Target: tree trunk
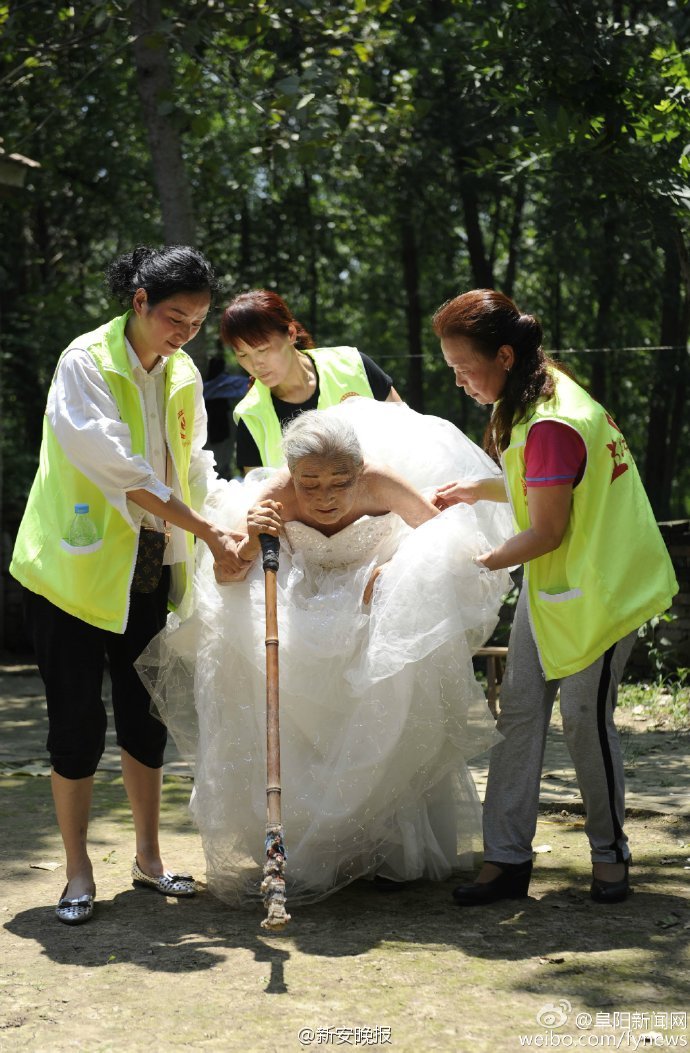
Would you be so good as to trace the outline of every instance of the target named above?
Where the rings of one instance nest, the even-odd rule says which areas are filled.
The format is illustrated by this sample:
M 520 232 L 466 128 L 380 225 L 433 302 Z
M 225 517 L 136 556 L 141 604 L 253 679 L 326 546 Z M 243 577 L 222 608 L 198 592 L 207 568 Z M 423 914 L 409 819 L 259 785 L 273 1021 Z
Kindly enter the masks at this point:
M 673 483 L 680 454 L 680 443 L 686 420 L 686 410 L 688 375 L 690 369 L 687 346 L 690 335 L 690 262 L 687 249 L 680 230 L 676 232 L 675 245 L 679 267 L 679 283 L 681 290 L 678 307 L 678 324 L 676 332 L 677 350 L 672 353 L 674 367 L 673 380 L 673 398 L 671 412 L 668 444 L 664 477 L 663 498 L 668 507 L 668 514 L 672 514 Z
M 138 90 L 149 141 L 155 185 L 158 192 L 166 244 L 194 245 L 196 238 L 196 228 L 193 210 L 191 190 L 184 163 L 179 132 L 174 119 L 174 94 L 168 50 L 164 36 L 159 28 L 161 21 L 161 0 L 133 0 L 131 22 L 134 37 L 133 46 Z M 185 347 L 199 369 L 204 372 L 207 362 L 206 338 L 202 329 Z M 162 106 L 167 112 L 161 113 Z
M 459 192 L 463 207 L 469 259 L 475 286 L 481 288 L 494 288 L 493 268 L 485 244 L 480 219 L 479 201 L 476 188 L 477 178 L 468 168 L 463 147 L 451 130 L 453 161 L 458 180 Z M 457 99 L 457 76 L 454 63 L 447 59 L 442 62 L 443 79 L 445 90 L 443 94 L 446 108 L 446 123 L 449 130 L 456 128 L 458 121 L 457 109 L 452 101 Z M 434 4 L 434 20 L 443 17 L 440 5 Z
M 551 319 L 552 347 L 556 350 L 561 348 L 562 337 L 561 330 L 562 301 L 561 290 L 561 276 L 560 271 L 557 267 L 553 273 L 553 281 L 551 303 Z
M 498 190 L 495 195 L 495 199 L 493 215 L 491 221 L 491 244 L 488 256 L 488 259 L 492 272 L 495 272 L 495 265 L 499 240 L 502 228 L 503 211 L 504 195 Z
M 161 20 L 161 0 L 134 0 L 131 7 L 131 24 L 134 37 L 133 47 L 138 89 L 150 146 L 154 178 L 160 202 L 166 244 L 194 244 L 196 235 L 190 186 L 183 160 L 180 136 L 173 117 L 174 95 L 169 57 L 165 39 L 159 28 Z M 161 108 L 170 108 L 170 112 L 161 112 Z
M 403 217 L 401 225 L 401 243 L 404 285 L 406 297 L 406 313 L 409 355 L 408 372 L 408 404 L 414 409 L 420 412 L 424 412 L 423 370 L 421 328 L 421 313 L 419 291 L 419 275 L 417 242 L 414 227 L 409 218 Z
M 612 328 L 612 312 L 618 276 L 618 256 L 613 252 L 609 253 L 609 247 L 614 245 L 616 222 L 611 216 L 604 221 L 602 232 L 603 237 L 600 249 L 599 265 L 596 270 L 596 284 L 598 292 L 597 313 L 594 332 L 594 348 L 611 348 L 614 343 Z M 593 356 L 590 390 L 593 397 L 601 403 L 606 405 L 608 395 L 607 372 L 607 351 L 601 351 Z
M 665 260 L 662 294 L 662 309 L 660 343 L 664 346 L 672 346 L 675 351 L 658 353 L 650 401 L 645 468 L 645 486 L 657 518 L 664 519 L 670 516 L 672 483 L 677 459 L 678 443 L 683 424 L 687 387 L 687 342 L 690 325 L 687 251 L 679 229 L 667 232 L 663 245 Z
M 526 196 L 526 181 L 523 175 L 517 179 L 515 195 L 513 215 L 509 237 L 508 258 L 503 286 L 503 290 L 506 295 L 512 298 L 517 269 L 517 262 L 522 224 L 522 218 Z
M 318 301 L 318 259 L 316 225 L 312 208 L 311 193 L 311 178 L 307 170 L 303 168 L 302 175 L 306 221 L 307 244 L 306 249 L 308 264 L 307 268 L 309 297 L 308 330 L 317 343 Z
M 460 193 L 464 211 L 468 250 L 473 277 L 476 287 L 493 289 L 494 285 L 493 270 L 485 248 L 484 238 L 480 220 L 479 204 L 473 177 L 465 174 L 460 173 Z
M 240 218 L 240 247 L 238 269 L 239 287 L 251 285 L 252 262 L 251 257 L 252 253 L 251 236 L 252 231 L 250 210 L 247 196 L 243 196 Z

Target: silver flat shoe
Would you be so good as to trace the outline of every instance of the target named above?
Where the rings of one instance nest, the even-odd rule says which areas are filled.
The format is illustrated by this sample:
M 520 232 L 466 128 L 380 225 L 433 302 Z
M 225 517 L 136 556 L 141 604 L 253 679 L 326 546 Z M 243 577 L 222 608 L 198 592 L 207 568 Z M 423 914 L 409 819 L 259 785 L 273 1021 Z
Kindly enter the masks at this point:
M 183 897 L 196 895 L 197 890 L 193 876 L 186 874 L 174 874 L 167 872 L 158 877 L 153 877 L 144 873 L 139 866 L 135 856 L 131 873 L 133 884 L 137 886 L 150 888 L 164 895 Z
M 61 922 L 67 925 L 78 925 L 89 921 L 93 915 L 94 907 L 95 891 L 91 894 L 85 894 L 77 898 L 69 899 L 65 897 L 68 886 L 67 884 L 64 890 L 55 910 L 56 915 Z

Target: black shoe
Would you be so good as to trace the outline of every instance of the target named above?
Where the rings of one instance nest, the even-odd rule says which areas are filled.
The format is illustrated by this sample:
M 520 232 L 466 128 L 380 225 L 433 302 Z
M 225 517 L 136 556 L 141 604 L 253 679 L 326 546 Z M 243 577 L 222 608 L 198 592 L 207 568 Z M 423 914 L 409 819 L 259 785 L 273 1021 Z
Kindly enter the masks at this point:
M 599 903 L 610 904 L 621 902 L 625 900 L 631 892 L 629 880 L 629 868 L 632 862 L 632 858 L 630 857 L 624 861 L 625 871 L 624 877 L 617 881 L 606 881 L 593 878 L 590 890 L 590 895 L 592 900 Z
M 452 893 L 454 899 L 457 904 L 464 906 L 488 904 L 503 899 L 518 899 L 527 897 L 532 870 L 532 859 L 518 864 L 511 864 L 494 861 L 493 865 L 500 867 L 502 872 L 495 878 L 487 882 L 458 886 Z

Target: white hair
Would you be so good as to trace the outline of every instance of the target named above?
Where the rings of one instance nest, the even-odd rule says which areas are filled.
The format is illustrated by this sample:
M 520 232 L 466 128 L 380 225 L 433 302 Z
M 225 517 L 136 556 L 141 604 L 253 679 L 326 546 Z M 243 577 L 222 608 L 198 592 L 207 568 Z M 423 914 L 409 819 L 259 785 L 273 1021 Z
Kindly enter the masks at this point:
M 283 435 L 283 449 L 289 470 L 293 471 L 299 461 L 308 456 L 320 457 L 328 460 L 343 458 L 352 463 L 353 468 L 361 467 L 364 459 L 360 443 L 352 426 L 342 418 L 326 411 L 310 410 L 301 414 L 290 422 Z

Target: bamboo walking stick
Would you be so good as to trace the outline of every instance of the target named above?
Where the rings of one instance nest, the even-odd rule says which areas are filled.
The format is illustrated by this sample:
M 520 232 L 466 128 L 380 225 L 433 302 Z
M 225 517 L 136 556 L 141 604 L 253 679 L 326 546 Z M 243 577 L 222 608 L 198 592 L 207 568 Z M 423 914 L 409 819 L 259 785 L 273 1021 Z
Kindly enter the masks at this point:
M 282 929 L 291 919 L 285 908 L 285 865 L 287 854 L 284 846 L 281 809 L 279 710 L 279 682 L 277 600 L 276 576 L 279 564 L 279 539 L 263 533 L 260 538 L 262 550 L 265 581 L 266 635 L 266 704 L 267 726 L 267 802 L 266 853 L 261 889 L 268 916 L 261 921 L 262 928 L 277 930 Z

